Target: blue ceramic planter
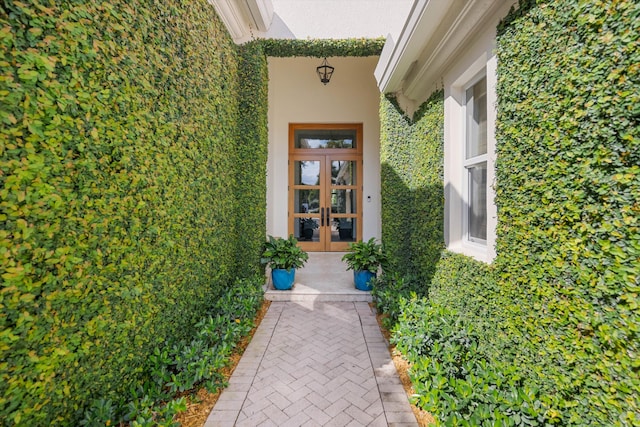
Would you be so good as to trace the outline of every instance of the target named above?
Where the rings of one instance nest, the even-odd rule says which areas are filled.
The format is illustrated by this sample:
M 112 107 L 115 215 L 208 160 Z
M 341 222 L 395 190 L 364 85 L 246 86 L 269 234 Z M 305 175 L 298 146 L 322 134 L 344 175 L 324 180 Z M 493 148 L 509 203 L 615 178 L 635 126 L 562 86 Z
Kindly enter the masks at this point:
M 286 270 L 284 269 L 273 269 L 271 273 L 272 275 L 272 281 L 275 289 L 282 290 L 290 290 L 294 284 L 295 278 L 295 269 Z
M 371 291 L 372 287 L 369 283 L 372 278 L 376 277 L 376 273 L 373 273 L 367 270 L 362 271 L 354 271 L 354 280 L 356 289 L 363 291 Z

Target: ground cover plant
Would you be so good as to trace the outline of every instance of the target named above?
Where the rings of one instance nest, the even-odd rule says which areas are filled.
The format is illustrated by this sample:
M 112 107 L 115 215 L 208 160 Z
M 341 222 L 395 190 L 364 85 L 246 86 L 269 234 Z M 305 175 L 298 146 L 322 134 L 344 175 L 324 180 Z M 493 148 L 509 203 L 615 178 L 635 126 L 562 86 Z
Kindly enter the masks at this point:
M 399 191 L 407 192 L 411 178 L 411 166 L 397 162 L 384 177 L 383 213 L 392 219 L 383 223 L 383 234 L 395 244 L 384 243 L 398 261 L 400 277 L 386 277 L 377 293 L 384 309 L 392 310 L 390 319 L 397 319 L 393 340 L 411 362 L 417 401 L 446 425 L 640 425 L 639 331 L 640 237 L 639 100 L 640 74 L 638 68 L 640 5 L 632 1 L 588 2 L 574 0 L 562 2 L 525 1 L 505 18 L 497 33 L 498 72 L 496 202 L 498 206 L 497 257 L 489 267 L 465 257 L 444 252 L 420 269 L 433 272 L 417 295 L 411 296 L 412 280 L 407 279 L 406 256 L 411 247 L 412 215 L 398 215 L 410 199 L 397 197 Z M 385 152 L 410 153 L 410 137 L 384 139 Z M 382 128 L 404 126 L 400 120 L 384 109 Z M 401 290 L 394 300 L 392 289 Z
M 155 348 L 150 355 L 147 370 L 151 372 L 151 377 L 145 382 L 116 400 L 96 399 L 85 413 L 79 425 L 86 426 L 101 426 L 127 423 L 132 426 L 165 426 L 170 427 L 180 425 L 173 420 L 176 414 L 186 409 L 185 392 L 191 392 L 198 387 L 203 387 L 213 394 L 226 385 L 223 372 L 230 362 L 230 356 L 241 339 L 245 337 L 254 326 L 254 318 L 263 300 L 262 287 L 264 280 L 260 275 L 252 278 L 238 280 L 234 285 L 226 290 L 211 308 L 212 315 L 207 315 L 195 325 L 196 335 L 189 341 L 167 342 L 163 345 Z
M 396 300 L 381 307 L 392 307 L 391 342 L 410 364 L 409 372 L 414 388 L 413 403 L 432 414 L 444 425 L 545 425 L 548 421 L 542 399 L 537 388 L 528 383 L 523 375 L 517 371 L 512 359 L 514 352 L 509 341 L 502 341 L 499 329 L 504 320 L 498 287 L 490 267 L 461 255 L 444 252 L 429 288 L 429 296 L 418 296 L 414 290 L 416 286 L 408 287 L 404 284 L 386 284 L 381 287 L 400 291 Z M 383 279 L 389 282 L 404 282 L 400 277 Z

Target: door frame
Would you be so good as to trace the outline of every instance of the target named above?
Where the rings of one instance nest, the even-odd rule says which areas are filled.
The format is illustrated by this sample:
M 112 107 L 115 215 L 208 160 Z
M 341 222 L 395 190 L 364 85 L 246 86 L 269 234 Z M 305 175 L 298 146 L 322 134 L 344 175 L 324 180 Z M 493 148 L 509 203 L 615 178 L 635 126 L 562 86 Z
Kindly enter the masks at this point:
M 306 215 L 299 213 L 295 214 L 294 201 L 294 194 L 296 187 L 294 183 L 294 169 L 295 161 L 306 160 L 320 160 L 324 168 L 323 174 L 326 178 L 325 182 L 319 185 L 321 205 L 331 207 L 331 160 L 341 156 L 346 160 L 356 161 L 356 183 L 352 186 L 346 186 L 356 190 L 356 214 L 347 214 L 331 213 L 331 218 L 352 217 L 356 222 L 356 232 L 355 241 L 362 240 L 363 214 L 363 123 L 289 123 L 288 188 L 288 204 L 287 225 L 289 234 L 295 234 L 295 218 L 304 216 L 320 219 L 320 213 Z M 295 130 L 332 130 L 356 130 L 355 148 L 349 148 L 303 149 L 295 147 Z M 298 245 L 307 251 L 334 252 L 347 251 L 350 241 L 332 241 L 331 232 L 331 226 L 328 218 L 325 225 L 322 217 L 323 225 L 319 231 L 321 240 L 317 242 L 300 241 Z

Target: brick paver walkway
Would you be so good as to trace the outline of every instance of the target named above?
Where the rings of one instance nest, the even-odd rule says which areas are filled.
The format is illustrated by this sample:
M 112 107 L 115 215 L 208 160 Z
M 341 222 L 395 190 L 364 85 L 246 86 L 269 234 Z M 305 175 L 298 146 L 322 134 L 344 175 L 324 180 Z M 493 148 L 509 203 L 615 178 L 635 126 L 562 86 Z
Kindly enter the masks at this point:
M 418 426 L 415 419 L 372 310 L 366 302 L 307 302 L 273 302 L 231 378 L 228 387 L 221 395 L 204 427 L 228 426 Z

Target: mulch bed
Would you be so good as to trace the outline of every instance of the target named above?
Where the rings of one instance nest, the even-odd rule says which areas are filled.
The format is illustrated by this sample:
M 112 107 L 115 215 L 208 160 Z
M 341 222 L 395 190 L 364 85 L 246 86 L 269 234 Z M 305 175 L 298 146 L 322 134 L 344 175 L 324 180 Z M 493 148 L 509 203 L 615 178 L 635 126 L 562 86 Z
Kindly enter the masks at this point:
M 201 389 L 194 394 L 188 397 L 187 411 L 177 415 L 175 420 L 180 423 L 182 427 L 203 427 L 210 413 L 221 394 L 222 389 L 215 393 L 211 393 L 204 389 Z M 270 305 L 270 301 L 265 300 L 258 312 L 255 322 L 256 326 L 252 330 L 249 335 L 240 342 L 231 358 L 231 363 L 223 370 L 223 374 L 226 380 L 230 378 L 261 321 L 264 317 Z M 394 346 L 389 345 L 389 350 L 399 376 L 407 395 L 410 396 L 414 393 L 408 373 L 409 363 L 395 350 Z M 416 407 L 417 406 L 411 405 L 414 414 L 420 427 L 425 427 L 435 425 L 435 420 L 431 414 Z M 377 320 L 381 330 L 388 343 L 390 334 L 382 325 L 381 321 L 384 315 L 377 314 Z M 374 303 L 371 307 L 375 308 Z
M 205 423 L 210 413 L 222 392 L 222 389 L 215 393 L 212 393 L 201 387 L 195 394 L 188 397 L 187 411 L 181 413 L 176 416 L 176 420 L 183 427 L 202 427 Z M 270 305 L 270 301 L 264 300 L 257 314 L 255 321 L 255 326 L 247 336 L 240 341 L 230 359 L 230 363 L 222 372 L 224 379 L 228 381 L 240 360 L 246 348 L 265 315 Z
M 389 351 L 406 393 L 408 397 L 414 394 L 414 391 L 408 372 L 410 365 L 395 348 L 396 347 L 390 344 L 389 345 Z M 436 424 L 435 418 L 429 413 L 419 408 L 412 404 L 411 407 L 413 412 L 420 427 L 432 426 Z M 390 332 L 383 327 L 382 320 L 387 316 L 383 314 L 377 314 L 376 318 L 383 335 L 389 344 L 390 339 Z M 371 303 L 371 307 L 375 310 L 375 304 Z

